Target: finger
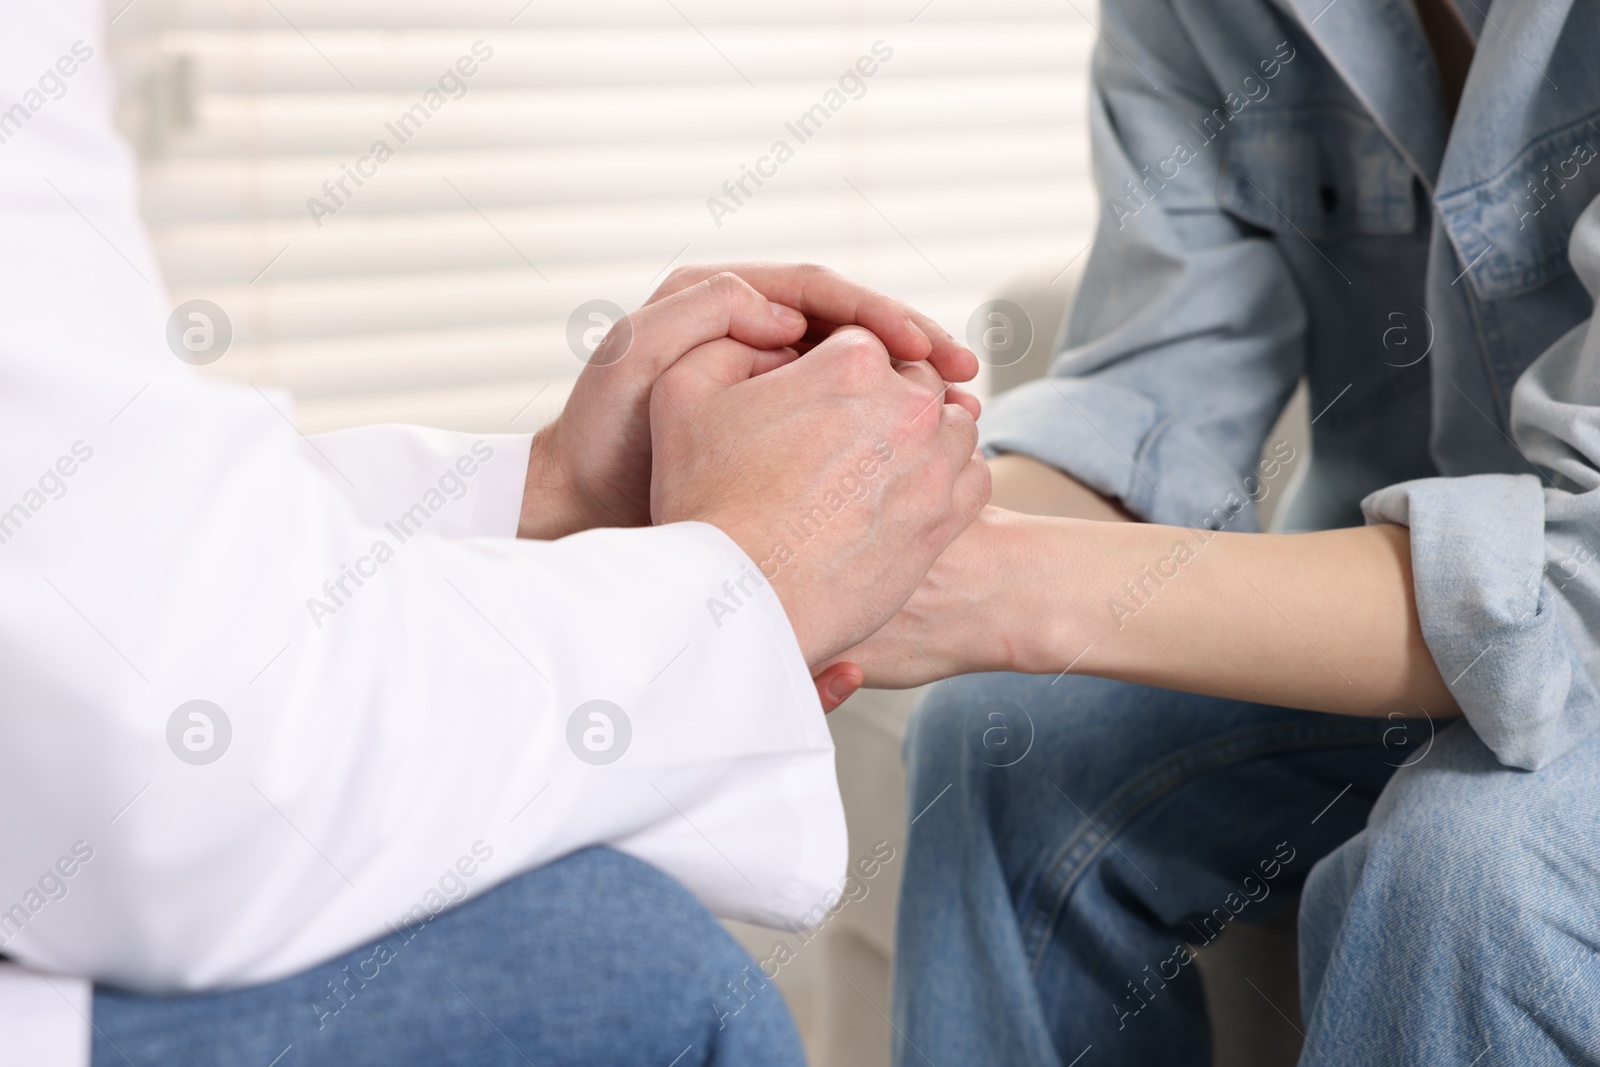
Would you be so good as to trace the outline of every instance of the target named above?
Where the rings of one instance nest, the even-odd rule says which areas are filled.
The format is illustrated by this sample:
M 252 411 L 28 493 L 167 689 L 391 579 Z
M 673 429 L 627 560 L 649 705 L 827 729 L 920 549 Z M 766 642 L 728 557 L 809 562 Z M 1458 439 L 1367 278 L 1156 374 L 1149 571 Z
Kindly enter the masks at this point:
M 857 664 L 846 662 L 836 662 L 823 669 L 814 680 L 825 714 L 836 709 L 860 688 L 864 681 L 864 672 Z
M 658 381 L 657 392 L 662 392 L 661 387 L 670 383 L 670 391 L 692 398 L 718 392 L 752 377 L 758 364 L 770 357 L 768 352 L 727 337 L 723 337 L 694 347 L 677 359 L 675 363 Z
M 869 331 L 858 326 L 848 325 L 835 328 L 829 336 L 804 355 L 802 362 L 805 367 L 817 366 L 840 382 L 875 383 L 890 381 L 892 362 L 881 339 Z M 904 364 L 921 367 L 927 375 L 936 378 L 936 374 L 924 364 Z M 831 367 L 822 366 L 831 363 Z
M 812 347 L 820 343 L 840 328 L 840 324 L 831 323 L 821 319 L 808 318 L 808 328 L 806 334 L 800 343 Z
M 647 306 L 705 279 L 727 267 L 719 265 L 686 265 L 672 270 L 646 302 Z
M 978 374 L 977 357 L 930 318 L 882 294 L 847 279 L 833 271 L 814 265 L 742 263 L 715 268 L 682 268 L 682 277 L 669 277 L 657 294 L 698 281 L 697 273 L 719 269 L 734 272 L 768 298 L 799 310 L 809 318 L 865 327 L 880 337 L 894 358 L 915 361 L 927 360 L 946 381 L 968 382 Z
M 964 409 L 975 419 L 981 416 L 982 407 L 977 397 L 968 391 L 957 386 L 952 385 L 947 387 L 944 398 L 946 403 L 954 403 L 959 405 Z
M 762 351 L 784 348 L 803 337 L 807 326 L 804 316 L 792 308 L 771 302 L 736 276 L 722 272 L 633 312 L 625 321 L 630 331 L 629 351 L 643 353 L 645 363 L 640 373 L 649 381 L 654 381 L 683 354 L 703 344 L 728 336 Z M 626 353 L 611 356 L 608 363 L 616 363 Z M 624 327 L 620 322 L 613 335 Z
M 938 396 L 946 390 L 946 382 L 928 362 L 900 362 L 895 365 L 896 372 L 904 379 L 930 398 Z
M 757 351 L 752 364 L 751 373 L 752 377 L 774 370 L 794 361 L 800 357 L 799 351 L 792 346 L 779 349 L 762 351 Z
M 939 443 L 950 462 L 952 471 L 962 471 L 975 454 L 978 434 L 975 421 L 966 409 L 957 404 L 944 404 L 941 409 L 938 435 Z

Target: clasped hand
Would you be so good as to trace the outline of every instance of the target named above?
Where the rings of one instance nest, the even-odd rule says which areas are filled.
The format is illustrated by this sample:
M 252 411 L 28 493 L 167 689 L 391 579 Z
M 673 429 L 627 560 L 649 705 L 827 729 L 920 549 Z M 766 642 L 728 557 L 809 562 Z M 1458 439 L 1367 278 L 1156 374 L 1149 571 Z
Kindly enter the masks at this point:
M 744 265 L 676 270 L 641 309 L 616 325 L 580 376 L 564 412 L 535 438 L 519 535 L 547 539 L 594 527 L 700 520 L 719 527 L 760 565 L 787 613 L 803 654 L 814 670 L 864 641 L 903 607 L 935 561 L 988 503 L 988 467 L 975 455 L 977 400 L 951 383 L 971 380 L 977 359 L 928 318 L 817 266 Z M 818 676 L 819 695 L 830 710 L 861 682 L 861 671 L 851 663 L 836 663 Z

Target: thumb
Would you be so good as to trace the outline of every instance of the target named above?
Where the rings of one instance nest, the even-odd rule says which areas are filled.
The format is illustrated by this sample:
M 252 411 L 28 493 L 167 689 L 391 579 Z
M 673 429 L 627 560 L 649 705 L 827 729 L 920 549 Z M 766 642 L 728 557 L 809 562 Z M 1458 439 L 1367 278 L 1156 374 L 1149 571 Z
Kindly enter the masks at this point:
M 825 714 L 835 710 L 859 689 L 864 681 L 863 671 L 858 665 L 848 662 L 836 662 L 824 668 L 814 680 Z
M 801 340 L 807 331 L 806 317 L 792 308 L 768 300 L 735 275 L 724 272 L 629 314 L 620 352 L 609 357 L 613 364 L 633 350 L 644 354 L 631 371 L 647 383 L 653 382 L 693 348 L 728 336 L 760 349 L 779 349 Z

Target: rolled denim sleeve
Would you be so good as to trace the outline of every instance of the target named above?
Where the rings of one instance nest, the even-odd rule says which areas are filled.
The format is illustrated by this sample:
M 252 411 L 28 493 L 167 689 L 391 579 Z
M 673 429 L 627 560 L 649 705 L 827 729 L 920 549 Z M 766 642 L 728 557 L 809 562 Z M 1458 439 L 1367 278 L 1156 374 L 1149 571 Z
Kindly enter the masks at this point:
M 1561 756 L 1600 726 L 1600 701 L 1593 680 L 1600 667 L 1600 424 L 1600 329 L 1592 318 L 1551 345 L 1518 380 L 1512 396 L 1512 437 L 1540 474 L 1432 478 L 1399 484 L 1370 495 L 1362 504 L 1370 522 L 1398 522 L 1410 526 L 1415 595 L 1424 636 L 1437 665 L 1471 725 L 1504 765 L 1534 770 Z M 1600 203 L 1597 199 L 1580 217 L 1569 244 L 1573 267 L 1591 294 L 1600 294 Z
M 1232 497 L 1237 501 L 1231 529 L 1256 530 L 1256 516 L 1240 487 L 1303 369 L 1306 311 L 1274 240 L 1225 213 L 1217 200 L 1224 144 L 1206 142 L 1182 164 L 1174 156 L 1175 145 L 1196 142 L 1193 126 L 1224 97 L 1166 0 L 1125 0 L 1104 6 L 1101 42 L 1095 53 L 1089 106 L 1093 166 L 1101 203 L 1100 221 L 1063 350 L 1046 378 L 1014 389 L 992 401 L 980 425 L 986 454 L 1023 453 L 1055 466 L 1150 521 L 1196 526 Z

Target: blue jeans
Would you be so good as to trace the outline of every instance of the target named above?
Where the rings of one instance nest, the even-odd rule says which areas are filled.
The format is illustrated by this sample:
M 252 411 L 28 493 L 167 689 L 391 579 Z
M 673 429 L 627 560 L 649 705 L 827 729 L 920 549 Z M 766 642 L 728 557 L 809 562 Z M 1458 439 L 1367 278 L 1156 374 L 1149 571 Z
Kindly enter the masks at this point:
M 641 862 L 606 849 L 590 849 L 522 875 L 428 922 L 409 939 L 402 932 L 298 975 L 265 985 L 210 994 L 149 997 L 99 987 L 94 997 L 94 1067 L 184 1067 L 280 1067 L 418 1064 L 628 1067 L 759 1064 L 804 1067 L 804 1053 L 779 990 L 760 980 L 753 962 L 708 912 L 674 880 Z M 729 983 L 746 991 L 737 1012 Z M 373 963 L 379 944 L 388 946 L 384 964 Z
M 1600 742 L 1593 739 L 1536 774 L 1506 769 L 1464 724 L 1352 718 L 1277 709 L 1090 678 L 987 675 L 937 686 L 914 717 L 906 745 L 912 821 L 900 907 L 894 1007 L 897 1064 L 979 1065 L 1209 1064 L 1210 1040 L 1202 987 L 1188 947 L 1211 942 L 1231 922 L 1255 922 L 1299 906 L 1305 1067 L 1600 1063 Z

